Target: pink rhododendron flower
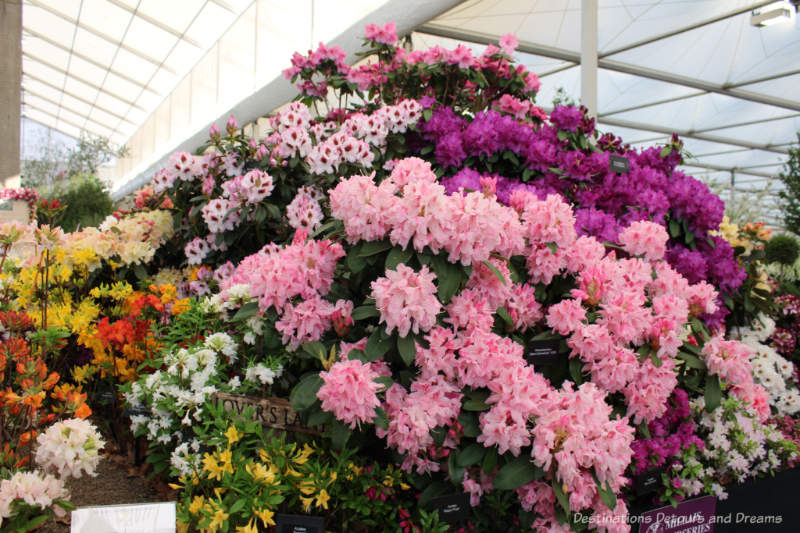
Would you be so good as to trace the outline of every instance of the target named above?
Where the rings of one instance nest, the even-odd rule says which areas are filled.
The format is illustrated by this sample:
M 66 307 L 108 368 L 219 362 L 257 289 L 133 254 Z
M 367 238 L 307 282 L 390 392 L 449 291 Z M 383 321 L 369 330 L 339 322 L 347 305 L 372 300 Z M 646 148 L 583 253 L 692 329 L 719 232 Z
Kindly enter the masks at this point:
M 400 337 L 406 337 L 411 330 L 415 334 L 421 331 L 427 331 L 435 325 L 437 314 L 443 309 L 436 295 L 436 287 L 433 282 L 436 277 L 425 264 L 418 273 L 404 264 L 398 264 L 395 270 L 387 270 L 385 277 L 379 278 L 371 284 L 372 291 L 371 296 L 376 300 L 376 306 L 380 313 L 380 322 L 386 324 L 386 332 L 390 334 L 396 328 Z
M 319 373 L 324 383 L 317 392 L 317 397 L 322 401 L 322 409 L 333 413 L 337 419 L 349 425 L 351 429 L 363 422 L 371 422 L 375 416 L 375 409 L 381 404 L 376 394 L 381 385 L 373 380 L 380 376 L 369 365 L 357 360 L 336 361 L 328 371 Z
M 629 254 L 636 256 L 642 255 L 649 260 L 655 260 L 662 259 L 666 251 L 666 244 L 669 238 L 666 230 L 662 225 L 648 221 L 638 221 L 632 223 L 629 227 L 620 232 L 618 239 L 620 243 Z
M 286 212 L 289 224 L 292 228 L 299 229 L 304 229 L 311 232 L 317 229 L 320 225 L 323 218 L 323 213 L 319 204 L 311 195 L 304 191 L 300 191 L 294 198 L 287 207 Z

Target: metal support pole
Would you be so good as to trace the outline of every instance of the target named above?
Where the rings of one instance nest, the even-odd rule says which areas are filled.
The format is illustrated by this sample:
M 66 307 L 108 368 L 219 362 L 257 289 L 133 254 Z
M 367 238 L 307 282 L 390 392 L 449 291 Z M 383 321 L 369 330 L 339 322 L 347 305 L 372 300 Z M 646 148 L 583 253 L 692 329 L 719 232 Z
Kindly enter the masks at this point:
M 0 153 L 0 187 L 18 187 L 20 179 L 20 129 L 21 107 L 21 68 L 22 64 L 21 47 L 22 25 L 22 0 L 5 0 L 0 2 L 0 72 L 0 136 L 4 145 Z
M 597 117 L 597 81 L 598 59 L 598 0 L 582 0 L 581 11 L 581 61 L 580 65 L 581 75 L 581 103 L 586 106 L 591 117 Z
M 731 170 L 730 175 L 729 201 L 729 206 L 732 210 L 733 207 L 735 191 L 735 170 Z

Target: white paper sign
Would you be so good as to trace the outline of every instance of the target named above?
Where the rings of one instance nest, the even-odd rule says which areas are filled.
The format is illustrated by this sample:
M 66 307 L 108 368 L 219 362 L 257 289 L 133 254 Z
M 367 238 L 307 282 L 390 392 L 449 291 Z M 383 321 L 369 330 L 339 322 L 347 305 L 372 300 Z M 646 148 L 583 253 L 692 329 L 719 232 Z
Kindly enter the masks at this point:
M 175 502 L 165 502 L 163 503 L 99 506 L 79 508 L 71 513 L 71 533 L 176 533 L 176 511 Z

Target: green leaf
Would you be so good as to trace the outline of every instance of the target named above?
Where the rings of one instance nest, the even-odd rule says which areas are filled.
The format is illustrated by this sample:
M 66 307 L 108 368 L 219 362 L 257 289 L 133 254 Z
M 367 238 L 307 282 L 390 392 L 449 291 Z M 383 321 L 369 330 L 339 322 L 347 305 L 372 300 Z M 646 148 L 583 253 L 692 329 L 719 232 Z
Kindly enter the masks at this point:
M 395 270 L 397 266 L 402 263 L 406 263 L 414 254 L 414 250 L 410 247 L 404 251 L 398 247 L 393 247 L 387 256 L 385 262 L 385 270 Z
M 478 422 L 477 416 L 473 413 L 463 411 L 458 415 L 458 420 L 462 427 L 465 437 L 474 438 L 480 435 L 481 431 Z
M 452 490 L 450 485 L 439 481 L 435 481 L 427 486 L 420 494 L 418 502 L 418 506 L 423 508 L 429 505 L 433 498 L 444 494 Z
M 722 394 L 718 376 L 714 375 L 709 375 L 706 377 L 705 390 L 705 410 L 710 413 L 720 406 Z
M 582 368 L 582 362 L 576 357 L 569 359 L 569 372 L 572 379 L 577 385 L 581 385 L 583 383 Z
M 564 511 L 568 517 L 570 514 L 569 500 L 567 494 L 562 491 L 562 487 L 557 480 L 556 476 L 553 476 L 552 485 L 555 494 L 558 502 Z
M 318 374 L 309 374 L 302 379 L 293 389 L 290 394 L 290 402 L 293 409 L 297 411 L 301 411 L 310 407 L 314 404 L 317 399 L 317 392 L 324 382 Z
M 497 464 L 498 460 L 498 456 L 496 448 L 493 446 L 488 449 L 483 458 L 482 464 L 482 468 L 483 472 L 487 474 L 491 474 L 494 470 Z
M 244 508 L 246 502 L 246 498 L 240 498 L 228 509 L 228 513 L 232 515 Z
M 45 522 L 50 518 L 50 514 L 42 514 L 44 515 L 37 516 L 33 518 L 26 523 L 24 528 L 17 531 L 31 531 Z
M 237 311 L 232 320 L 245 320 L 250 317 L 256 315 L 259 311 L 259 306 L 257 301 L 253 301 L 245 304 Z
M 707 368 L 705 363 L 700 358 L 693 354 L 686 352 L 682 350 L 678 350 L 677 357 L 685 362 L 686 366 L 689 368 L 693 368 L 701 370 L 705 370 Z
M 351 314 L 351 318 L 355 321 L 373 317 L 377 317 L 381 315 L 375 306 L 376 305 L 363 305 L 355 308 Z
M 492 263 L 487 260 L 485 260 L 481 262 L 490 269 L 495 275 L 503 284 L 503 285 L 507 285 L 507 281 L 505 279 L 503 275 Z
M 266 210 L 262 207 L 258 207 L 255 211 L 255 221 L 257 224 L 261 224 L 265 221 L 267 214 Z
M 331 442 L 335 450 L 343 450 L 345 447 L 349 438 L 352 433 L 351 429 L 340 421 L 336 420 L 332 423 L 331 432 Z
M 673 147 L 669 146 L 664 146 L 661 151 L 660 154 L 660 158 L 664 158 L 671 154 L 673 150 Z
M 147 275 L 147 270 L 142 264 L 138 263 L 134 266 L 134 273 L 136 276 L 138 280 L 142 280 L 146 278 L 147 278 L 148 274 Z
M 648 424 L 646 421 L 642 421 L 637 427 L 641 435 L 645 437 L 646 439 L 650 439 L 652 438 L 650 433 Z
M 601 485 L 601 484 L 594 470 L 592 470 L 592 475 L 596 484 L 598 492 L 602 501 L 610 510 L 614 510 L 616 508 L 617 502 L 616 494 L 614 492 L 610 487 L 607 482 Z
M 327 352 L 326 348 L 321 342 L 317 341 L 309 341 L 300 346 L 303 351 L 314 359 L 318 359 L 324 358 Z
M 333 220 L 321 226 L 310 235 L 310 238 L 315 238 L 320 235 L 334 228 L 338 225 L 341 225 L 341 221 L 337 220 Z
M 463 275 L 463 271 L 460 267 L 449 262 L 440 256 L 433 256 L 432 265 L 437 278 L 438 290 L 438 297 L 443 304 L 447 304 L 455 293 L 457 292 L 461 284 Z
M 382 328 L 378 328 L 369 337 L 366 344 L 365 351 L 368 361 L 376 361 L 385 355 L 391 348 L 393 343 L 392 338 L 388 336 L 384 337 Z
M 334 418 L 332 412 L 324 411 L 320 409 L 308 416 L 307 422 L 308 426 L 312 427 L 319 426 L 331 423 Z
M 556 243 L 552 242 L 548 242 L 547 244 L 546 242 L 546 247 L 554 254 L 556 254 L 557 253 L 558 247 Z
M 527 457 L 521 456 L 513 459 L 500 468 L 494 480 L 494 488 L 498 490 L 513 490 L 537 478 L 537 468 Z
M 509 313 L 504 307 L 501 306 L 497 308 L 496 313 L 507 325 L 511 326 L 515 325 L 513 319 Z
M 558 140 L 563 142 L 564 141 L 568 138 L 569 133 L 567 131 L 563 130 L 559 130 L 557 134 L 557 136 Z
M 397 337 L 397 348 L 400 355 L 406 365 L 410 367 L 414 363 L 416 352 L 416 342 L 413 334 L 409 333 L 406 337 Z
M 394 383 L 394 379 L 390 376 L 378 376 L 380 377 L 374 379 L 373 382 L 374 381 L 381 384 L 387 389 L 391 387 Z
M 457 456 L 456 463 L 458 466 L 465 467 L 474 465 L 481 461 L 487 449 L 478 443 L 472 443 L 457 452 Z
M 392 244 L 389 241 L 384 240 L 378 241 L 367 242 L 362 245 L 359 253 L 359 257 L 366 257 L 378 254 L 391 248 L 392 248 Z
M 457 462 L 456 454 L 454 451 L 449 454 L 448 461 L 448 472 L 451 483 L 459 487 L 460 487 L 464 477 L 465 468 L 458 465 Z
M 482 400 L 477 400 L 471 399 L 465 401 L 463 405 L 463 409 L 467 411 L 482 411 L 489 410 L 491 407 Z
M 727 306 L 730 311 L 734 310 L 735 305 L 733 300 L 730 296 L 726 295 L 724 297 L 724 302 L 726 306 Z
M 695 236 L 694 232 L 690 231 L 687 231 L 684 236 L 684 241 L 686 245 L 692 245 L 695 241 Z
M 365 351 L 357 349 L 352 349 L 348 352 L 347 359 L 350 360 L 358 360 L 364 363 L 368 363 L 370 362 L 367 357 Z
M 680 224 L 675 219 L 671 219 L 669 223 L 669 233 L 671 237 L 676 238 L 680 233 L 681 227 L 680 229 Z
M 352 272 L 357 274 L 363 270 L 367 263 L 364 258 L 360 256 L 361 247 L 360 245 L 353 248 L 349 251 L 345 260 L 346 265 Z
M 388 416 L 385 412 L 381 407 L 377 407 L 375 412 L 376 412 L 375 416 L 373 420 L 373 424 L 377 427 L 384 430 L 388 430 L 389 424 Z

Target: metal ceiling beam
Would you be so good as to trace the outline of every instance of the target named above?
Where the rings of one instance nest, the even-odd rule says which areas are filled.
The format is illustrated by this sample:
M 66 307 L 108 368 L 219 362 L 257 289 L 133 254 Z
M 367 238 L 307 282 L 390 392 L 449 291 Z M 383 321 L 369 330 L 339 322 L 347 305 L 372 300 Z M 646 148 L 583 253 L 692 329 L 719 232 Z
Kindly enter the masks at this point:
M 773 80 L 795 75 L 800 74 L 800 69 L 785 72 L 761 77 L 740 82 L 733 83 L 729 84 L 725 84 L 724 87 L 729 88 L 735 88 L 739 87 Z
M 686 161 L 681 165 L 683 166 L 703 168 L 715 171 L 734 172 L 737 174 L 745 174 L 770 179 L 774 177 L 770 174 L 756 171 L 748 170 L 744 168 L 734 167 L 728 167 L 695 161 Z
M 33 37 L 41 40 L 49 44 L 73 55 L 101 69 L 106 70 L 130 83 L 146 90 L 160 97 L 160 93 L 151 88 L 144 85 L 139 81 L 117 70 L 110 68 L 110 66 L 103 64 L 88 56 L 82 54 L 62 44 L 55 41 L 44 35 L 24 27 L 23 32 L 28 34 Z
M 225 2 L 221 0 L 211 0 L 212 2 L 213 3 L 232 13 L 236 14 L 236 10 L 226 2 Z
M 643 124 L 631 121 L 609 118 L 599 119 L 599 123 L 615 126 L 670 135 L 675 133 L 682 137 L 690 138 L 731 145 L 783 154 L 789 154 L 787 149 L 777 147 L 773 145 L 755 143 L 747 141 L 699 133 L 694 132 L 690 130 L 684 130 L 654 125 Z
M 668 72 L 608 59 L 601 59 L 597 62 L 599 68 L 663 82 L 675 84 L 762 104 L 785 108 L 794 111 L 800 112 L 800 102 L 760 94 L 733 88 L 727 88 L 723 85 L 680 75 Z M 495 43 L 499 40 L 499 36 L 478 32 L 464 31 L 452 28 L 428 23 L 420 26 L 415 31 L 447 38 L 479 44 L 490 44 Z M 571 62 L 576 64 L 580 62 L 580 53 L 572 51 L 529 42 L 520 42 L 517 51 Z
M 104 137 L 105 135 L 94 130 L 79 125 L 62 117 L 59 117 L 47 111 L 41 109 L 32 104 L 23 102 L 23 107 L 28 107 L 37 112 L 48 116 L 52 118 L 56 121 L 51 128 L 58 130 L 56 126 L 57 122 L 60 121 L 70 125 L 78 129 L 82 132 L 85 131 L 94 135 Z M 23 116 L 25 116 L 25 112 L 23 109 Z M 33 120 L 38 120 L 29 116 Z
M 102 111 L 108 114 L 125 121 L 133 125 L 137 125 L 136 123 L 125 117 L 107 108 L 99 106 L 88 100 L 76 94 L 66 90 L 64 90 L 42 79 L 27 73 L 23 73 L 23 78 L 27 77 L 35 82 L 40 83 L 50 88 L 63 93 L 88 105 L 93 106 Z M 25 88 L 23 84 L 23 90 L 31 91 Z
M 38 0 L 25 0 L 35 6 L 45 10 L 58 17 L 74 25 L 78 28 L 88 32 L 138 57 L 155 65 L 160 65 L 160 61 L 142 52 L 135 48 L 125 44 L 95 29 L 80 23 L 77 19 L 70 17 L 46 4 L 43 3 Z M 163 69 L 177 76 L 177 72 L 166 66 L 162 66 Z
M 23 52 L 23 57 L 42 64 L 48 67 L 89 86 L 114 98 L 122 102 L 132 106 L 142 111 L 147 111 L 137 104 L 108 91 L 98 86 L 94 83 L 78 76 L 73 73 L 66 71 L 62 68 L 27 52 Z
M 667 32 L 614 49 L 599 54 L 600 59 L 606 57 L 624 52 L 636 48 L 690 31 L 746 13 L 774 2 L 776 0 L 768 0 L 758 2 L 744 8 L 740 8 L 730 12 L 698 22 L 694 24 L 675 30 Z
M 51 104 L 77 115 L 84 117 L 84 119 L 105 128 L 111 129 L 110 127 L 103 123 L 97 120 L 88 118 L 85 113 L 77 111 L 70 107 L 61 103 L 55 101 L 34 91 L 28 90 L 24 90 L 24 94 L 27 94 Z
M 201 44 L 177 30 L 167 25 L 160 21 L 141 12 L 136 8 L 132 8 L 119 0 L 106 0 L 110 3 L 126 11 L 156 27 L 199 49 L 204 48 Z

